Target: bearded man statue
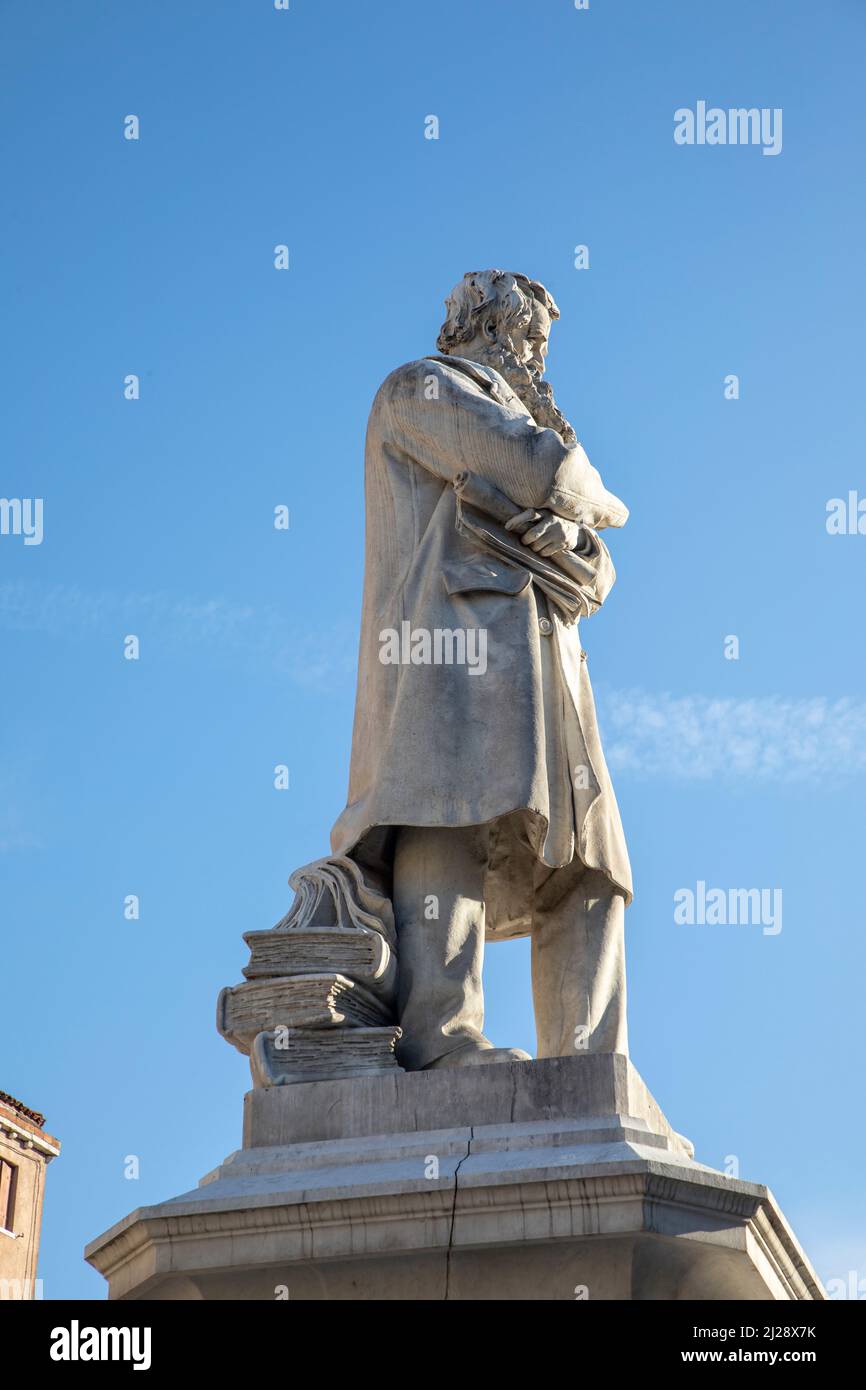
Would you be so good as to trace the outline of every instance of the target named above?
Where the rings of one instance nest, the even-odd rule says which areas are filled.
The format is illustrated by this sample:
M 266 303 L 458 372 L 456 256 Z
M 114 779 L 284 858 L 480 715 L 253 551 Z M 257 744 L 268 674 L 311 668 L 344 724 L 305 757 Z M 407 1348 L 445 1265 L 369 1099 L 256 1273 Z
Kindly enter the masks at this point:
M 366 571 L 348 803 L 332 831 L 332 852 L 351 858 L 391 896 L 397 933 L 399 1061 L 407 1070 L 528 1059 L 519 1048 L 495 1048 L 483 1034 L 482 962 L 485 942 L 530 935 L 538 1057 L 571 1055 L 577 1050 L 627 1053 L 623 909 L 632 896 L 630 868 L 617 805 L 604 759 L 579 624 L 598 610 L 613 585 L 614 570 L 600 531 L 624 524 L 628 510 L 604 487 L 543 378 L 550 329 L 559 312 L 548 290 L 523 275 L 489 270 L 467 274 L 448 297 L 437 353 L 402 366 L 386 378 L 372 406 L 366 443 Z M 487 513 L 488 497 L 502 506 Z

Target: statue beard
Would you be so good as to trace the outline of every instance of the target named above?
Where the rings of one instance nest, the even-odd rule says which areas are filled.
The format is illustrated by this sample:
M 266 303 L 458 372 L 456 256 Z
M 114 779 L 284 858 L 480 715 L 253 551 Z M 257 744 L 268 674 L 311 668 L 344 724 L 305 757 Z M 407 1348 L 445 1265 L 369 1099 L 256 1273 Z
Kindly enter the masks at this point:
M 552 386 L 538 373 L 533 371 L 512 352 L 498 344 L 480 354 L 478 360 L 498 371 L 529 411 L 538 425 L 555 430 L 568 445 L 576 442 L 576 435 L 573 428 L 555 404 Z

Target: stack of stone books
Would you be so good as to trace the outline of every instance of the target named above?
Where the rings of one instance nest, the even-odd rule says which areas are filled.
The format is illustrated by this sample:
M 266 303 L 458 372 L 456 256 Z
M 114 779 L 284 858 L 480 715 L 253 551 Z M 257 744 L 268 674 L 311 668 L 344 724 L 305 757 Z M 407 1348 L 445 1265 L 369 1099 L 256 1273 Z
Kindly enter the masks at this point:
M 267 1086 L 348 1077 L 399 1070 L 393 1051 L 401 1032 L 394 1022 L 396 983 L 395 935 L 390 900 L 367 884 L 352 860 L 330 857 L 305 866 L 289 879 L 297 897 L 288 914 L 271 930 L 247 932 L 243 937 L 251 951 L 243 984 L 220 991 L 216 1025 L 223 1036 L 249 1058 L 255 1086 Z

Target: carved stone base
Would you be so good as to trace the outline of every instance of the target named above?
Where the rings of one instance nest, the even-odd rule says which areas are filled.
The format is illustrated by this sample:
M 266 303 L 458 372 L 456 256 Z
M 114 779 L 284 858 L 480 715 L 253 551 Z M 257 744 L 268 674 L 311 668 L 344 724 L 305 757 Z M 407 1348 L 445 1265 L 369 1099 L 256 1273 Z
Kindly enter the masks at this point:
M 732 1179 L 693 1161 L 689 1144 L 672 1130 L 628 1059 L 613 1053 L 304 1084 L 249 1092 L 246 1101 L 244 1147 L 203 1179 L 196 1190 L 161 1204 L 137 1210 L 88 1246 L 85 1258 L 106 1276 L 112 1299 L 589 1299 L 814 1300 L 824 1298 L 822 1287 L 767 1187 Z

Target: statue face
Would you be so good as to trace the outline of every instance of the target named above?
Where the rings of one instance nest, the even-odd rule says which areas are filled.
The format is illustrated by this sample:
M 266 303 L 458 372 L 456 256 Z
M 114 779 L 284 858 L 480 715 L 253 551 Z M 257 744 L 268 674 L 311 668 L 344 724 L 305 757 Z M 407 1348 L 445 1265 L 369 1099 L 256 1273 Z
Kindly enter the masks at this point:
M 551 318 L 546 308 L 538 300 L 533 300 L 532 317 L 526 331 L 524 360 L 531 370 L 541 375 L 544 373 L 551 325 Z

